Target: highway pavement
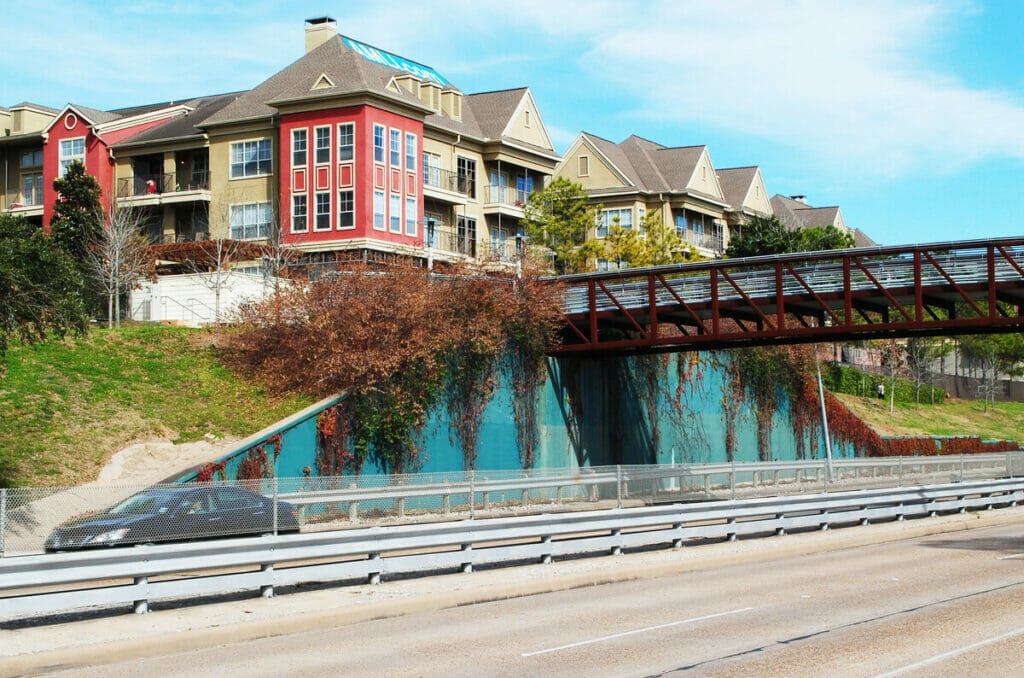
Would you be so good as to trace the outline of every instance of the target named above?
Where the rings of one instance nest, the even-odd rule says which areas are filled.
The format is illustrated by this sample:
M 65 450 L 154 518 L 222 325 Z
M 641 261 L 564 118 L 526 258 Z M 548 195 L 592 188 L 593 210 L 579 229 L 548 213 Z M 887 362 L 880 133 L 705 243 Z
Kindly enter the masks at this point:
M 380 585 L 330 586 L 267 600 L 250 598 L 190 606 L 165 606 L 147 615 L 91 616 L 0 625 L 0 675 L 44 673 L 69 676 L 158 675 L 178 676 L 235 675 L 563 675 L 567 676 L 720 675 L 798 676 L 961 675 L 969 671 L 976 676 L 1024 674 L 1024 509 L 1003 510 L 700 546 L 387 582 Z

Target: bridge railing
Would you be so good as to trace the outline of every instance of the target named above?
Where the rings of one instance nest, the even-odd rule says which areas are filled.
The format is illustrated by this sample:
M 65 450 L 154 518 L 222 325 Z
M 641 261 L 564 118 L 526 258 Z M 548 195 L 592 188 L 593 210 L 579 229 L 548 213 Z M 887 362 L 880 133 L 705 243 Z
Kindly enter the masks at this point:
M 373 584 L 394 573 L 472 572 L 479 564 L 507 565 L 530 560 L 545 563 L 564 556 L 620 554 L 629 549 L 683 546 L 688 540 L 735 539 L 741 536 L 783 535 L 792 530 L 819 529 L 1018 505 L 1024 498 L 1024 479 L 1005 479 L 914 487 L 753 499 L 704 502 L 502 518 L 366 528 L 304 534 L 269 536 L 0 559 L 0 619 L 94 606 L 129 605 L 137 613 L 147 612 L 150 600 L 252 590 L 273 597 L 276 587 L 323 581 L 365 581 Z
M 296 508 L 304 533 L 357 527 L 534 514 L 540 512 L 591 510 L 664 503 L 749 498 L 990 479 L 1024 476 L 1024 452 L 953 456 L 875 458 L 834 460 L 830 471 L 824 460 L 589 467 L 569 470 L 489 471 L 397 475 L 285 478 L 214 482 L 219 486 L 235 485 L 260 492 L 275 504 L 274 514 L 279 514 L 280 505 Z M 47 537 L 74 518 L 102 511 L 140 492 L 162 486 L 96 485 L 73 488 L 14 488 L 0 490 L 0 557 L 42 553 Z M 189 516 L 168 527 L 167 539 L 216 536 L 198 533 Z M 278 525 L 268 522 L 257 531 L 275 533 Z M 139 540 L 153 541 L 152 534 Z

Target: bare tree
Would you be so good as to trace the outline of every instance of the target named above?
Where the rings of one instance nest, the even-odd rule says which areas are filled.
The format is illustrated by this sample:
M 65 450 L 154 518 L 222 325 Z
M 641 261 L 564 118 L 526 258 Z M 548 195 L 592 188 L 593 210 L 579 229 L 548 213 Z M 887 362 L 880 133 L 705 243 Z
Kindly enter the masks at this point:
M 221 295 L 224 288 L 228 285 L 232 275 L 231 262 L 239 253 L 242 246 L 242 242 L 226 239 L 216 239 L 196 244 L 198 248 L 195 255 L 186 262 L 187 269 L 194 274 L 203 286 L 212 291 L 214 295 L 214 324 L 221 324 Z
M 144 221 L 138 211 L 129 207 L 115 207 L 106 221 L 106 227 L 99 232 L 89 246 L 86 258 L 86 270 L 107 296 L 108 306 L 108 327 L 120 327 L 120 304 L 121 294 L 137 287 L 140 281 L 152 268 L 152 262 L 147 253 L 148 243 L 140 231 Z

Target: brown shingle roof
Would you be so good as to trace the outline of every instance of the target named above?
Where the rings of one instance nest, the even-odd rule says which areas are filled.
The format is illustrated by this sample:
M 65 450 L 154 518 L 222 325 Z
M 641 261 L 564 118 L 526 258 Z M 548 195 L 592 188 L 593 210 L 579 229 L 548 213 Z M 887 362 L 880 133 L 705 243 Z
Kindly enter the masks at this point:
M 757 165 L 748 167 L 726 168 L 717 170 L 719 182 L 725 200 L 735 212 L 742 210 L 744 202 L 757 175 Z
M 467 96 L 464 101 L 471 109 L 481 132 L 485 138 L 499 139 L 527 92 L 526 87 L 512 89 L 472 94 Z
M 200 127 L 208 118 L 232 102 L 238 97 L 240 93 L 230 93 L 192 99 L 183 103 L 194 109 L 185 116 L 177 117 L 116 144 L 115 148 L 153 141 L 176 139 L 191 136 L 201 136 L 203 133 Z

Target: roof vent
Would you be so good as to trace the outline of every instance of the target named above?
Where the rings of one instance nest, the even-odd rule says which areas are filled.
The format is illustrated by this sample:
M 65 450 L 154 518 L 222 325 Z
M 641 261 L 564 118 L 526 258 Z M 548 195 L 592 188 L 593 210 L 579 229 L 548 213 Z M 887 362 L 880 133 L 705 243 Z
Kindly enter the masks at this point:
M 788 197 L 792 200 L 800 202 L 804 204 L 808 204 L 805 195 L 792 195 Z
M 327 42 L 333 37 L 337 36 L 337 22 L 332 17 L 320 17 L 307 19 L 305 23 L 305 45 L 307 54 Z

